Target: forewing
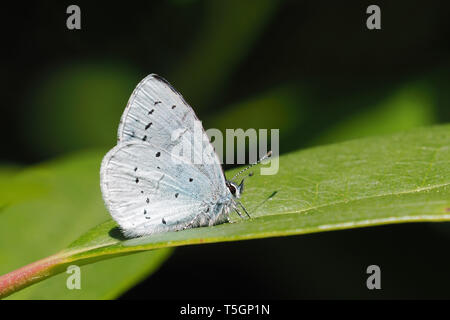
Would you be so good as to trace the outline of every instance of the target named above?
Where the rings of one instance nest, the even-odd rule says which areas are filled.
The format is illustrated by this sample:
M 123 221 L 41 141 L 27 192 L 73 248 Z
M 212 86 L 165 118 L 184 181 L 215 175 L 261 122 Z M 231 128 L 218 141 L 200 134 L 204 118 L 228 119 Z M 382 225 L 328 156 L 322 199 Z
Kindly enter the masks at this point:
M 122 143 L 130 141 L 139 141 L 153 145 L 160 149 L 170 151 L 176 146 L 182 143 L 192 150 L 191 162 L 195 166 L 217 184 L 225 184 L 225 180 L 219 160 L 200 122 L 194 112 L 181 95 L 163 78 L 155 74 L 151 74 L 141 81 L 133 92 L 121 119 L 118 134 L 118 141 Z M 200 130 L 194 131 L 195 122 L 200 125 Z

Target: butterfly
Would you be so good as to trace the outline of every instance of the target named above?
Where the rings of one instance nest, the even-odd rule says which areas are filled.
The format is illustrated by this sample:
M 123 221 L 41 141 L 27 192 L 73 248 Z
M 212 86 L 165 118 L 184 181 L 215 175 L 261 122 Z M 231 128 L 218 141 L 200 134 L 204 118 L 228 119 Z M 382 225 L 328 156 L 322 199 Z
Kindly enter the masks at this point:
M 138 237 L 162 232 L 183 230 L 190 228 L 215 225 L 228 222 L 230 213 L 234 210 L 243 218 L 240 208 L 250 217 L 246 209 L 239 200 L 244 188 L 244 178 L 239 185 L 232 180 L 250 167 L 243 170 L 230 180 L 226 179 L 219 160 L 207 135 L 202 126 L 200 133 L 194 136 L 195 124 L 200 122 L 193 110 L 179 93 L 163 78 L 155 74 L 150 74 L 137 85 L 130 98 L 119 124 L 117 145 L 106 154 L 101 164 L 100 175 L 101 190 L 106 207 L 126 237 Z M 203 160 L 199 163 L 183 160 L 172 150 L 181 144 L 191 149 L 194 157 L 199 156 Z

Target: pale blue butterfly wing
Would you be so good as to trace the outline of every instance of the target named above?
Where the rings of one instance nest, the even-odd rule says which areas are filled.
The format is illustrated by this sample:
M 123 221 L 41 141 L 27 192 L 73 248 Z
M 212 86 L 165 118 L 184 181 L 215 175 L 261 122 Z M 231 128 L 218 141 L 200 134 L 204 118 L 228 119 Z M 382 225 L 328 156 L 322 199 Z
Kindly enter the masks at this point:
M 166 150 L 170 150 L 182 140 L 189 145 L 193 151 L 192 158 L 202 158 L 202 164 L 193 164 L 207 175 L 219 183 L 225 182 L 220 162 L 210 143 L 207 135 L 201 126 L 201 136 L 194 137 L 194 124 L 196 121 L 201 124 L 195 113 L 182 96 L 163 78 L 155 74 L 151 74 L 145 78 L 137 85 L 130 98 L 120 121 L 118 132 L 118 142 L 135 141 L 140 141 L 147 142 Z M 173 139 L 173 134 L 177 131 L 182 133 L 180 139 Z M 193 144 L 194 139 L 201 140 L 201 143 Z M 192 139 L 187 138 L 190 134 Z
M 104 200 L 109 211 L 126 235 L 132 237 L 173 230 L 181 230 L 185 228 L 218 224 L 225 222 L 232 207 L 232 197 L 225 183 L 225 178 L 218 159 L 203 128 L 199 137 L 202 143 L 194 143 L 194 139 L 188 139 L 189 133 L 194 137 L 194 123 L 197 118 L 192 109 L 176 91 L 164 79 L 151 74 L 139 84 L 133 93 L 121 120 L 118 135 L 119 144 L 104 157 L 101 170 L 101 187 Z M 202 154 L 202 163 L 193 164 L 175 156 L 170 150 L 182 140 L 191 146 L 194 155 Z M 183 133 L 178 135 L 173 136 L 174 130 Z

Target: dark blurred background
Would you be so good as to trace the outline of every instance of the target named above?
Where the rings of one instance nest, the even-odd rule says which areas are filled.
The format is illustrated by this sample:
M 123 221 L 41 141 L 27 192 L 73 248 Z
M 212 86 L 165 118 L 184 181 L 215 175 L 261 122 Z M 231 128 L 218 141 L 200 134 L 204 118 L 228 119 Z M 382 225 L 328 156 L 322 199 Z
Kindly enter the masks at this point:
M 206 128 L 280 128 L 280 153 L 312 146 L 372 135 L 388 133 L 450 121 L 450 3 L 443 1 L 309 1 L 174 0 L 168 1 L 87 2 L 47 1 L 7 4 L 1 19 L 2 41 L 1 79 L 2 97 L 2 165 L 25 166 L 84 149 L 113 147 L 120 116 L 135 85 L 149 73 L 157 73 L 171 82 L 194 108 Z M 415 224 L 336 232 L 313 235 L 179 248 L 157 273 L 124 295 L 123 298 L 241 297 L 252 298 L 450 298 L 449 258 L 447 254 L 450 231 L 448 225 Z M 381 265 L 383 291 L 372 292 L 365 288 L 365 268 L 370 264 Z M 66 9 L 71 3 L 81 7 L 81 30 L 71 31 L 66 28 Z M 371 3 L 381 7 L 381 30 L 368 30 L 366 9 Z

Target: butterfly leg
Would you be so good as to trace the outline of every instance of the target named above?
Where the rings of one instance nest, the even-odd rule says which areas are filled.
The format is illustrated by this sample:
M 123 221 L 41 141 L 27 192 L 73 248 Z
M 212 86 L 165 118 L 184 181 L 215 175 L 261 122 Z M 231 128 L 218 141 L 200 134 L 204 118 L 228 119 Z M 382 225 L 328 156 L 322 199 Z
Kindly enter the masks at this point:
M 243 206 L 241 202 L 237 201 L 237 202 L 241 207 L 244 211 L 245 213 L 248 217 L 250 220 L 251 217 L 244 206 Z
M 234 210 L 236 211 L 240 218 L 244 220 L 244 217 L 237 207 L 235 207 Z
M 205 217 L 208 212 L 209 212 L 209 208 L 207 208 L 205 212 L 201 212 L 196 215 L 187 225 L 183 227 L 183 230 L 187 229 L 192 227 L 194 223 L 201 215 L 205 215 Z M 199 221 L 200 226 L 202 225 L 201 221 Z
M 200 214 L 199 214 L 195 216 L 187 225 L 183 227 L 183 230 L 185 230 L 192 227 L 193 224 Z

